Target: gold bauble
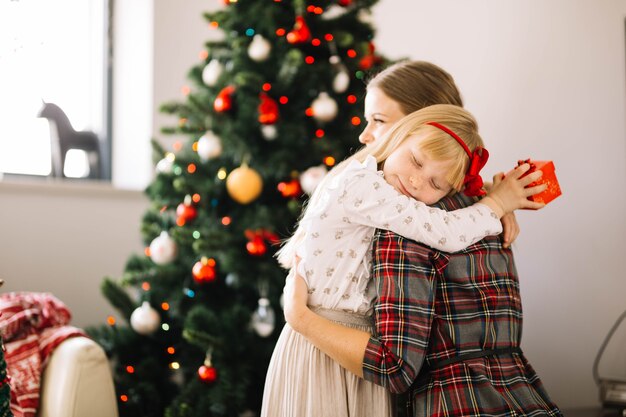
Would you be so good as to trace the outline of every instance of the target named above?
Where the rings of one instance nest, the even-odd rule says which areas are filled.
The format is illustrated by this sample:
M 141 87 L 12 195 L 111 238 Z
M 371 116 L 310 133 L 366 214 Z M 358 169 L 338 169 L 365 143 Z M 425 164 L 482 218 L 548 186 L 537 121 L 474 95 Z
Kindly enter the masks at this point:
M 239 203 L 243 204 L 247 204 L 253 201 L 260 195 L 263 187 L 262 179 L 258 172 L 244 164 L 238 168 L 234 169 L 228 176 L 226 180 L 226 188 L 230 196 Z

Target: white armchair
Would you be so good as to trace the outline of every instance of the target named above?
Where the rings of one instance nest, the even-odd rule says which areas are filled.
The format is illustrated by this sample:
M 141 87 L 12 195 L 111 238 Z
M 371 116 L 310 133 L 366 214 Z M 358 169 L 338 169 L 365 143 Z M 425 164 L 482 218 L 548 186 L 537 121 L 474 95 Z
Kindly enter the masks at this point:
M 94 341 L 85 337 L 71 337 L 60 344 L 53 352 L 47 365 L 42 373 L 40 404 L 38 417 L 118 417 L 118 412 L 115 391 L 111 371 L 108 360 L 102 348 Z

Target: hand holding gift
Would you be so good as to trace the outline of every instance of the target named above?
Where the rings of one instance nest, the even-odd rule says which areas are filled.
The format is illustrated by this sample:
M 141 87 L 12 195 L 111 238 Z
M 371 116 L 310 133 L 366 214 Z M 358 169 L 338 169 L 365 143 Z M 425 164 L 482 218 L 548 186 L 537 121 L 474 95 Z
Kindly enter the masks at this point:
M 493 190 L 497 190 L 504 181 L 514 181 L 519 185 L 524 183 L 524 197 L 531 203 L 520 205 L 514 208 L 533 209 L 538 209 L 543 207 L 561 194 L 560 186 L 556 177 L 554 165 L 552 161 L 533 161 L 529 159 L 518 161 L 517 167 L 505 175 L 501 173 L 494 175 Z M 507 200 L 499 197 L 500 191 L 492 194 L 491 189 L 487 196 L 491 196 L 498 200 L 504 200 L 500 204 L 503 210 L 508 211 L 511 207 L 505 207 Z M 504 187 L 504 191 L 511 191 L 514 189 Z M 510 178 L 512 173 L 515 178 Z M 519 193 L 519 189 L 515 190 Z
M 518 209 L 539 209 L 545 206 L 545 203 L 535 202 L 528 198 L 542 192 L 547 188 L 544 184 L 535 185 L 531 185 L 541 178 L 542 172 L 538 171 L 528 174 L 530 168 L 530 164 L 523 164 L 508 172 L 506 175 L 500 174 L 494 177 L 494 183 L 486 197 L 481 200 L 482 203 L 490 207 L 499 218 L 506 214 Z
M 531 187 L 542 184 L 546 184 L 546 189 L 542 192 L 528 197 L 529 200 L 541 203 L 546 204 L 561 195 L 561 189 L 555 173 L 555 167 L 553 161 L 534 161 L 530 159 L 518 160 L 518 166 L 526 163 L 530 165 L 530 169 L 522 176 L 529 174 L 538 170 L 542 171 L 543 175 L 536 181 L 530 184 L 529 187 Z

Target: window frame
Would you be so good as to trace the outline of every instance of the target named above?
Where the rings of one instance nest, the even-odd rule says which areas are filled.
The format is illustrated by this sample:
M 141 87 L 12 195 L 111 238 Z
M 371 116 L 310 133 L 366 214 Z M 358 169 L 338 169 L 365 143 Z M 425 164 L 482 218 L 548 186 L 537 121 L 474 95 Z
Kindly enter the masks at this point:
M 69 178 L 62 176 L 55 176 L 53 168 L 48 175 L 33 173 L 0 172 L 0 180 L 13 180 L 20 181 L 25 180 L 38 182 L 43 181 L 48 181 L 52 178 L 64 181 L 99 181 L 112 182 L 112 151 L 113 111 L 112 107 L 113 97 L 113 24 L 114 0 L 101 0 L 101 11 L 102 21 L 100 27 L 102 31 L 99 37 L 102 41 L 101 49 L 100 71 L 102 77 L 100 81 L 101 91 L 98 98 L 101 114 L 99 123 L 100 127 L 95 132 L 98 136 L 100 144 L 100 176 L 96 179 L 83 177 L 79 178 Z M 90 47 L 94 47 L 93 43 Z

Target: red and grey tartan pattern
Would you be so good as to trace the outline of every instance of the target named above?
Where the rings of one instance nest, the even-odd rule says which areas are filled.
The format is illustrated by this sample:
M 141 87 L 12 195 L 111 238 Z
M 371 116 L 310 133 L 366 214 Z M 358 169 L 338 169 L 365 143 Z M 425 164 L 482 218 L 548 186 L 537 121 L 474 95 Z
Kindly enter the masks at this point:
M 446 366 L 428 373 L 425 368 L 439 360 L 480 350 L 520 347 L 522 313 L 518 279 L 511 251 L 502 248 L 498 237 L 488 237 L 461 252 L 446 254 L 380 229 L 375 235 L 373 284 L 377 289 L 379 300 L 375 307 L 376 334 L 370 340 L 365 353 L 363 368 L 365 379 L 386 387 L 395 393 L 404 393 L 418 379 L 410 394 L 414 416 L 446 417 L 499 416 L 561 416 L 559 409 L 550 399 L 536 373 L 523 355 L 515 354 L 478 358 Z M 459 194 L 442 200 L 441 207 L 450 211 L 471 204 L 474 200 Z
M 86 335 L 83 331 L 75 327 L 67 325 L 71 317 L 70 311 L 62 302 L 50 294 L 44 293 L 15 293 L 0 294 L 0 331 L 5 344 L 5 356 L 11 392 L 11 410 L 15 417 L 35 417 L 39 403 L 41 373 L 55 347 L 69 337 Z

